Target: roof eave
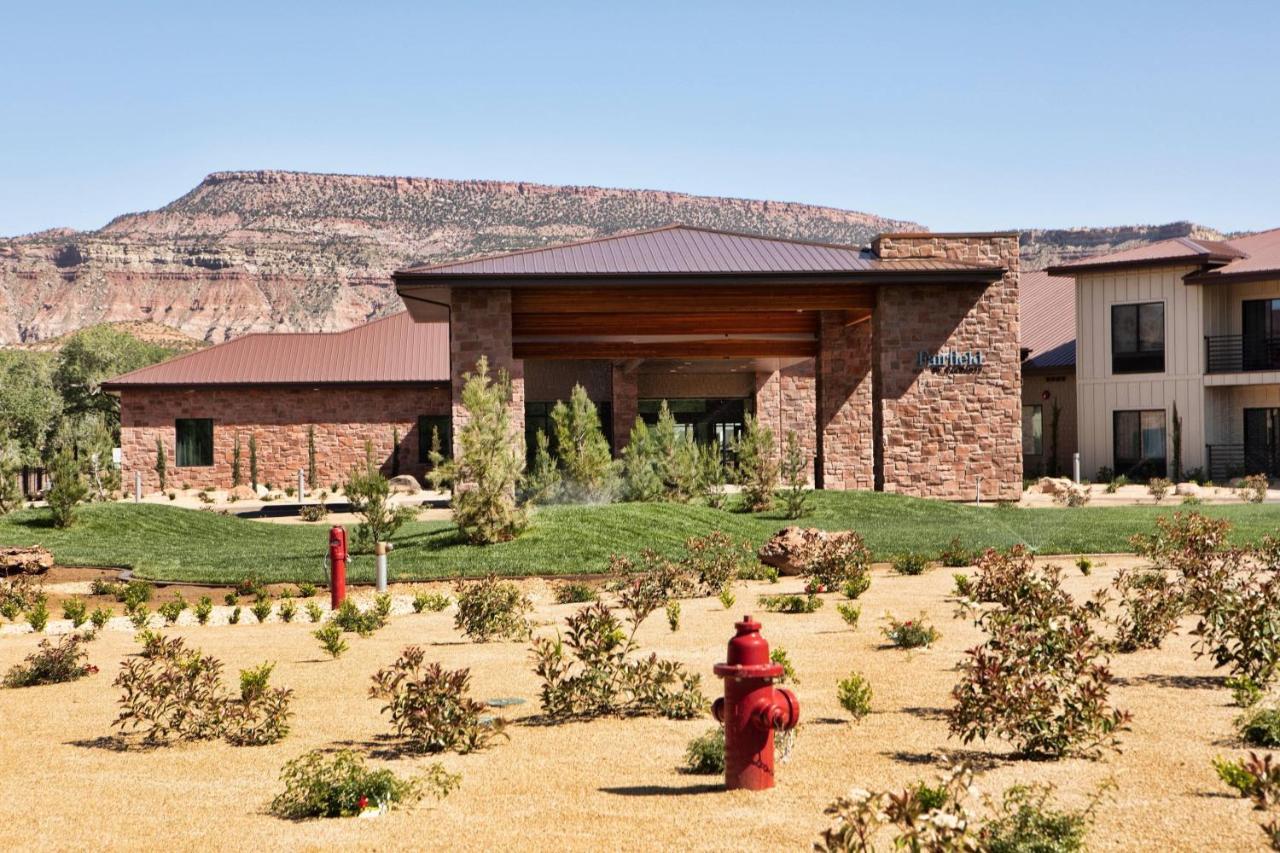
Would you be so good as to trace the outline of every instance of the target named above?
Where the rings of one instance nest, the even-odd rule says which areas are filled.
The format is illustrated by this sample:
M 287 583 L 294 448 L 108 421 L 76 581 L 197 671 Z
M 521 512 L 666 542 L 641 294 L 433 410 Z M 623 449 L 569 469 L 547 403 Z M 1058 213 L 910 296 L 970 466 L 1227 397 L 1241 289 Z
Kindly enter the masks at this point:
M 705 272 L 641 273 L 561 273 L 531 274 L 477 273 L 467 274 L 417 273 L 406 270 L 393 273 L 392 278 L 396 288 L 433 287 L 533 287 L 551 284 L 577 286 L 587 286 L 604 282 L 614 286 L 668 285 L 680 281 L 703 284 L 725 284 L 766 286 L 792 282 L 820 282 L 878 283 L 898 281 L 923 282 L 989 283 L 1003 277 L 1008 271 L 1007 266 L 929 270 L 893 269 L 791 272 Z
M 1221 266 L 1239 257 L 1207 253 L 1197 254 L 1177 257 L 1106 262 L 1101 260 L 1095 263 L 1082 263 L 1052 266 L 1045 268 L 1045 272 L 1053 276 L 1072 276 L 1082 273 L 1105 272 L 1112 270 L 1159 267 L 1159 268 L 1185 266 Z
M 1270 270 L 1256 270 L 1236 272 L 1215 271 L 1211 270 L 1198 272 L 1187 275 L 1183 279 L 1185 284 L 1210 284 L 1219 282 L 1240 283 L 1276 280 L 1280 280 L 1280 268 Z

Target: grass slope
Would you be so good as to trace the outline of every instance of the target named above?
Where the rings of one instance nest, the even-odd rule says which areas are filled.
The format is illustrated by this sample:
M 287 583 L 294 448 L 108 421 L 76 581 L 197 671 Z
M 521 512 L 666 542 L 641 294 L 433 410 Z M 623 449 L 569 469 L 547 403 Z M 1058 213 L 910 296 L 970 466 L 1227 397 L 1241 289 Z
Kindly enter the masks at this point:
M 788 523 L 859 531 L 880 560 L 899 552 L 916 551 L 934 555 L 955 536 L 968 548 L 1003 547 L 1023 543 L 1046 555 L 1126 551 L 1131 534 L 1151 530 L 1155 517 L 1179 510 L 1179 506 L 1040 509 L 977 507 L 866 492 L 817 492 L 809 516 L 791 523 L 777 513 L 750 515 L 693 505 L 627 504 L 541 508 L 534 513 L 532 526 L 516 541 L 485 547 L 462 545 L 452 524 L 441 522 L 407 524 L 397 536 L 389 564 L 393 579 L 426 579 L 494 572 L 507 575 L 562 574 L 603 571 L 611 553 L 633 554 L 644 548 L 676 554 L 687 537 L 717 529 L 757 544 Z M 279 525 L 157 505 L 97 504 L 82 508 L 79 522 L 67 531 L 52 528 L 44 511 L 24 510 L 0 519 L 0 545 L 42 544 L 52 549 L 60 565 L 127 566 L 148 579 L 226 582 L 253 573 L 268 581 L 323 581 L 327 525 Z M 1280 531 L 1280 510 L 1275 505 L 1196 506 L 1202 513 L 1231 520 L 1237 541 L 1251 541 Z M 347 572 L 353 581 L 371 581 L 375 564 L 371 555 L 355 555 Z

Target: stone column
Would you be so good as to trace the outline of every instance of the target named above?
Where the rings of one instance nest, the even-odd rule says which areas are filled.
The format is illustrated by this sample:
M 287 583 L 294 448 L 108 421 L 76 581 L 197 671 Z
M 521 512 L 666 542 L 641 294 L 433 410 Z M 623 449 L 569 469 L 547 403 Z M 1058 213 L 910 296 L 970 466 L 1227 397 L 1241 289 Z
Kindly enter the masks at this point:
M 825 311 L 820 314 L 819 353 L 817 361 L 817 433 L 819 437 L 819 465 L 820 487 L 828 489 L 871 489 L 875 487 L 872 360 L 872 323 L 866 320 L 850 325 L 845 311 Z
M 449 333 L 452 400 L 453 447 L 455 455 L 459 450 L 459 436 L 468 419 L 461 398 L 465 374 L 473 372 L 480 356 L 487 356 L 492 376 L 496 377 L 500 369 L 506 369 L 513 385 L 510 406 L 513 441 L 518 442 L 523 455 L 524 441 L 524 394 L 523 361 L 513 358 L 512 338 L 511 293 L 507 288 L 458 288 L 453 290 Z
M 808 359 L 803 362 L 768 373 L 756 373 L 755 409 L 758 422 L 772 430 L 780 462 L 788 432 L 795 432 L 801 447 L 812 462 L 816 459 L 817 451 L 816 387 L 815 360 Z M 808 478 L 814 482 L 813 464 Z
M 638 416 L 638 391 L 636 370 L 633 363 L 625 362 L 612 362 L 611 387 L 612 426 L 614 443 L 614 457 L 620 457 L 623 449 L 630 440 L 630 434 Z

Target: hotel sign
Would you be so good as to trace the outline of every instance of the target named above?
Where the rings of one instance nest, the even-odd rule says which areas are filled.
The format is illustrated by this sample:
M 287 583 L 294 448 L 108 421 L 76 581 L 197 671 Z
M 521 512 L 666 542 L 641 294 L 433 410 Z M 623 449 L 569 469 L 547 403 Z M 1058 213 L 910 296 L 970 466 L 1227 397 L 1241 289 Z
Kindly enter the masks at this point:
M 980 351 L 951 351 L 945 350 L 934 353 L 922 350 L 917 353 L 916 360 L 916 367 L 922 369 L 927 368 L 933 372 L 952 373 L 970 373 L 980 371 L 985 363 L 985 354 Z

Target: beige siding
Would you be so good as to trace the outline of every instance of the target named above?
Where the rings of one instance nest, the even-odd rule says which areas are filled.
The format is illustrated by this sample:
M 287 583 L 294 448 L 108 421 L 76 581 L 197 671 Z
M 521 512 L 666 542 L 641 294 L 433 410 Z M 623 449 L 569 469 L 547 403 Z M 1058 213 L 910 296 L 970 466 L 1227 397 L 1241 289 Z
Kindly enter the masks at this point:
M 1280 279 L 1263 282 L 1252 282 L 1232 284 L 1219 283 L 1197 286 L 1204 291 L 1205 335 L 1242 335 L 1242 312 L 1241 303 L 1245 300 L 1272 298 L 1280 298 Z
M 1118 410 L 1159 409 L 1166 412 L 1166 425 L 1172 442 L 1171 415 L 1175 402 L 1182 421 L 1182 452 L 1184 469 L 1203 466 L 1206 428 L 1203 381 L 1203 288 L 1184 284 L 1182 278 L 1192 267 L 1163 269 L 1156 268 L 1083 275 L 1077 277 L 1077 435 L 1084 476 L 1092 476 L 1100 467 L 1113 465 L 1113 413 Z M 1110 313 L 1112 305 L 1157 301 L 1165 304 L 1165 371 L 1160 374 L 1112 374 Z
M 1022 379 L 1022 405 L 1042 405 L 1043 427 L 1043 452 L 1040 456 L 1024 455 L 1024 477 L 1033 477 L 1052 472 L 1048 455 L 1051 450 L 1051 428 L 1052 408 L 1055 400 L 1060 407 L 1057 463 L 1057 472 L 1070 475 L 1072 468 L 1072 456 L 1077 449 L 1077 435 L 1076 390 L 1074 376 L 1068 372 L 1048 372 L 1024 373 Z M 1045 391 L 1050 395 L 1048 400 L 1043 399 Z

